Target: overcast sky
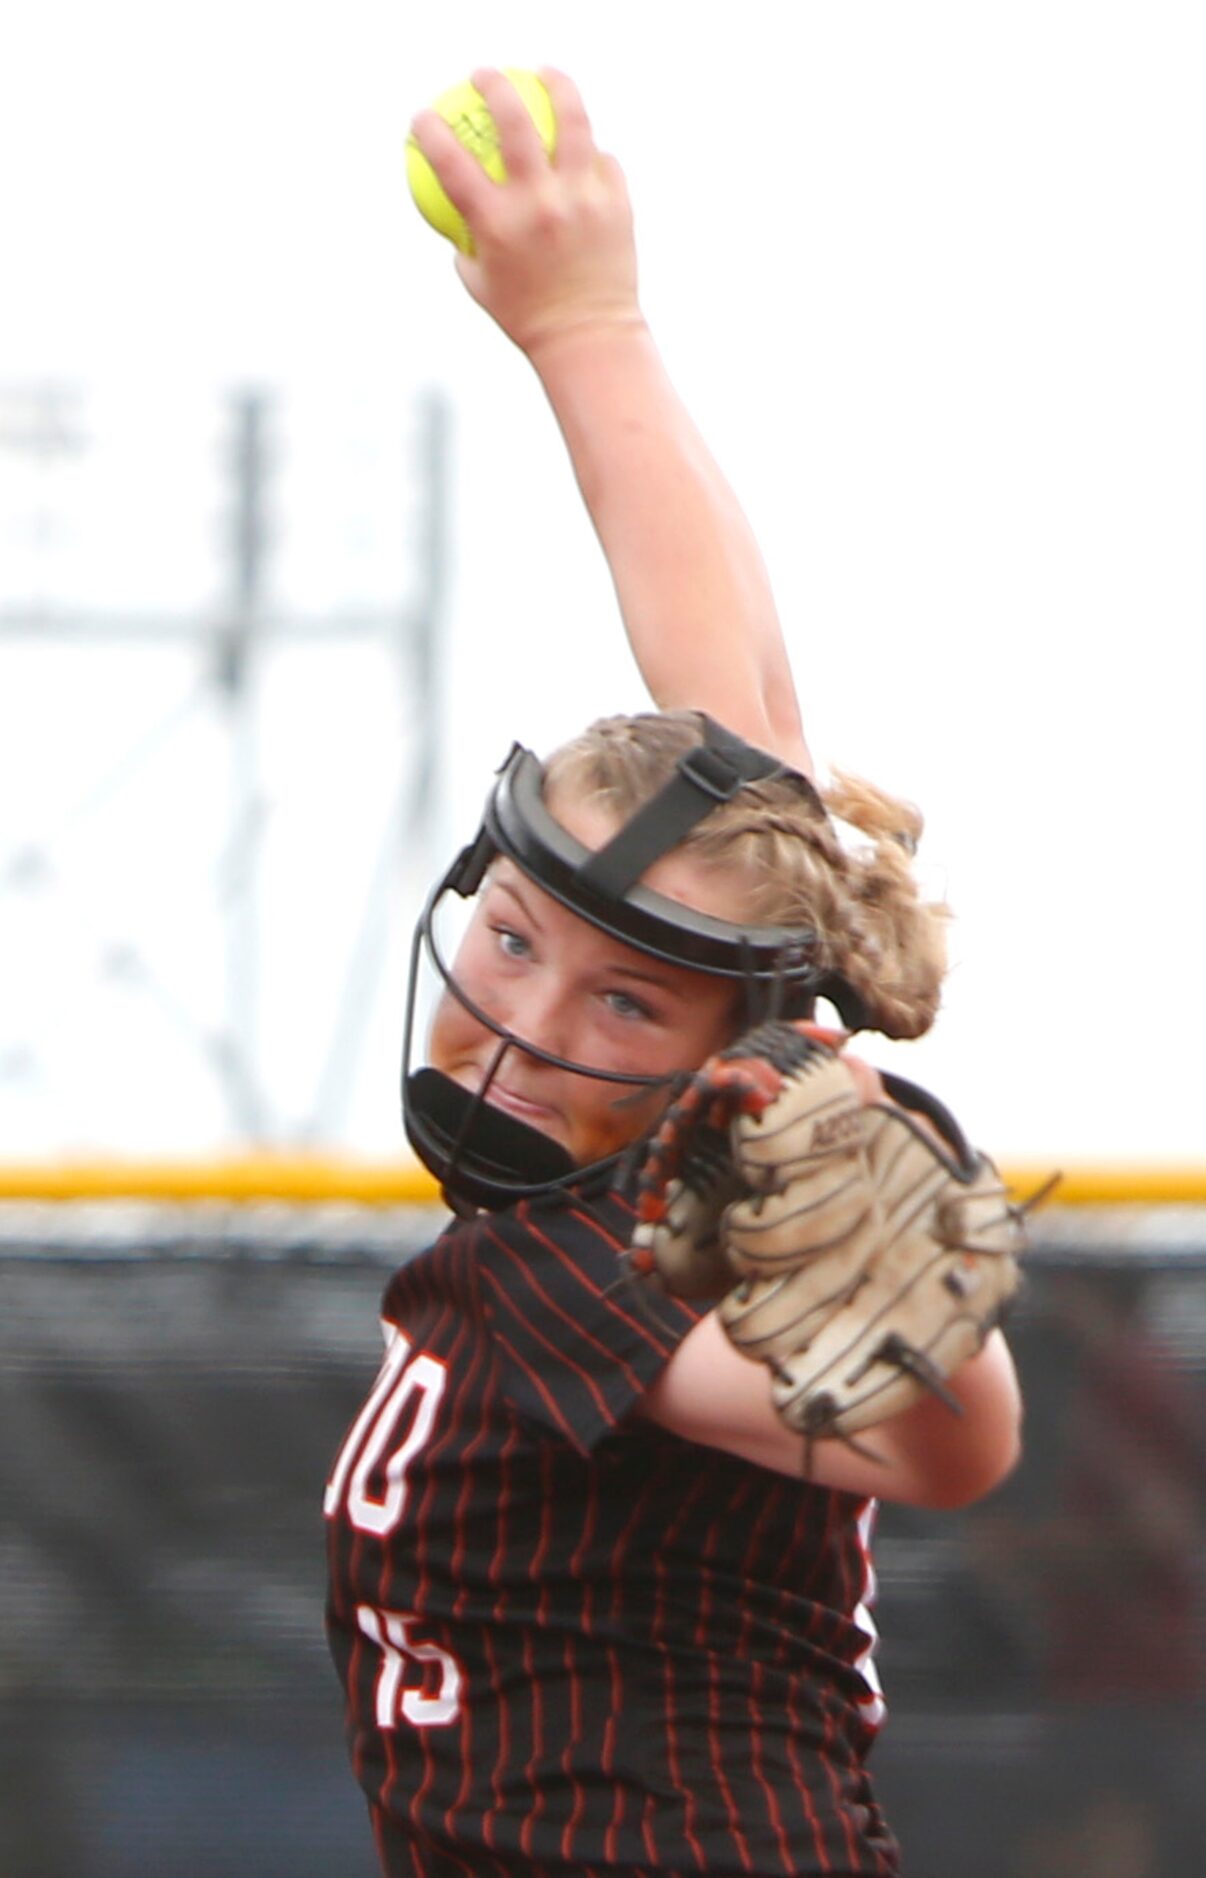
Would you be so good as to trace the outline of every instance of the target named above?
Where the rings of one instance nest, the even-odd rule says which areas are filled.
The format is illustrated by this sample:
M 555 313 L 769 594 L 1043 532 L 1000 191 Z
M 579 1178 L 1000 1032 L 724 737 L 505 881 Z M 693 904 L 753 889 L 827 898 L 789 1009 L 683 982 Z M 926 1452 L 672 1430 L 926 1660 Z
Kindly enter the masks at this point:
M 0 451 L 0 602 L 46 590 L 170 610 L 212 601 L 214 427 L 225 387 L 271 387 L 307 441 L 311 525 L 294 528 L 285 599 L 338 602 L 330 515 L 360 540 L 361 599 L 407 583 L 381 518 L 407 501 L 391 451 L 417 395 L 442 388 L 454 409 L 453 574 L 442 637 L 443 805 L 365 933 L 363 916 L 413 732 L 394 672 L 372 649 L 266 666 L 258 758 L 272 812 L 259 852 L 256 1050 L 268 1132 L 387 1152 L 400 1141 L 394 1090 L 403 956 L 421 873 L 470 832 L 491 771 L 515 737 L 545 749 L 595 714 L 642 704 L 599 558 L 534 379 L 459 289 L 449 255 L 405 197 L 402 145 L 410 113 L 478 62 L 562 65 L 579 80 L 601 141 L 625 163 L 637 209 L 645 304 L 678 382 L 748 507 L 772 571 L 815 752 L 915 798 L 927 814 L 926 876 L 955 906 L 954 967 L 944 1016 L 923 1044 L 870 1052 L 938 1088 L 1003 1158 L 1204 1160 L 1201 837 L 1206 458 L 1206 14 L 1192 4 L 693 4 L 401 4 L 41 0 L 6 27 L 0 51 L 0 381 L 82 386 L 96 501 L 50 549 L 25 463 Z M 195 701 L 196 655 L 36 646 L 0 640 L 0 856 L 51 843 L 55 866 L 3 895 L 0 1119 L 12 1150 L 212 1151 L 238 1135 L 231 1101 L 204 1041 L 220 1028 L 232 858 L 222 820 L 230 757 L 212 698 Z M 373 993 L 353 1065 L 331 1061 L 344 980 L 360 932 Z M 152 732 L 142 783 L 95 789 Z

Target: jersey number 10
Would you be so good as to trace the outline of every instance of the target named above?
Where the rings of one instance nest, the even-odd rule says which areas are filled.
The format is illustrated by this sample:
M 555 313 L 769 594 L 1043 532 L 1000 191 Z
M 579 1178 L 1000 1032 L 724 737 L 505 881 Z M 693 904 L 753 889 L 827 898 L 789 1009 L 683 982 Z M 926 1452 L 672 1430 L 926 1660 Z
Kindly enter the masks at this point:
M 413 1356 L 411 1343 L 396 1327 L 388 1326 L 386 1356 L 379 1376 L 340 1452 L 324 1496 L 324 1514 L 333 1517 L 344 1503 L 350 1523 L 359 1531 L 381 1538 L 394 1532 L 406 1506 L 408 1465 L 429 1439 L 448 1375 L 444 1364 L 424 1353 Z M 414 1616 L 361 1603 L 356 1609 L 358 1628 L 380 1654 L 375 1701 L 377 1725 L 388 1730 L 403 1721 L 419 1727 L 447 1725 L 459 1716 L 462 1674 L 454 1656 L 433 1642 L 419 1641 L 409 1634 Z M 408 1664 L 421 1670 L 424 1664 L 439 1666 L 438 1691 L 430 1695 L 406 1683 Z M 408 1405 L 414 1409 L 407 1433 L 385 1459 L 378 1491 L 369 1489 Z
M 411 1342 L 395 1326 L 389 1326 L 386 1356 L 377 1380 L 342 1448 L 324 1496 L 324 1513 L 331 1517 L 337 1510 L 346 1487 L 347 1515 L 355 1529 L 381 1538 L 395 1530 L 404 1512 L 407 1492 L 406 1469 L 429 1438 L 448 1375 L 444 1364 L 424 1353 L 411 1358 Z M 408 1432 L 384 1465 L 384 1491 L 374 1496 L 368 1484 L 394 1434 L 403 1411 L 415 1399 L 415 1411 Z

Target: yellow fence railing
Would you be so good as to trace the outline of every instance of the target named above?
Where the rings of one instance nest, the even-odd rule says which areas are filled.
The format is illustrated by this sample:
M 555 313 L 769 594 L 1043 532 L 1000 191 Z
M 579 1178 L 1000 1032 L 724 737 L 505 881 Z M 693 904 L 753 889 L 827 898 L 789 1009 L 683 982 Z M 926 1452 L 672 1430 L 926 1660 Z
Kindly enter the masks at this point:
M 0 1163 L 0 1201 L 92 1201 L 119 1199 L 164 1203 L 211 1201 L 238 1203 L 277 1201 L 296 1204 L 345 1203 L 391 1206 L 434 1204 L 440 1198 L 436 1181 L 422 1167 L 405 1159 L 373 1161 L 330 1155 L 257 1152 L 216 1158 L 135 1160 L 100 1158 L 65 1158 L 54 1162 Z
M 385 1206 L 428 1205 L 439 1201 L 437 1184 L 426 1171 L 408 1159 L 363 1160 L 338 1155 L 256 1152 L 223 1157 L 188 1160 L 123 1160 L 103 1157 L 0 1163 L 0 1202 L 132 1200 L 160 1203 L 203 1201 L 238 1203 L 273 1201 L 296 1204 L 346 1203 Z M 1066 1206 L 1206 1204 L 1206 1164 L 1118 1163 L 1067 1164 L 1048 1205 Z M 1043 1185 L 1060 1162 L 1006 1164 L 1002 1170 L 1011 1190 L 1021 1198 Z

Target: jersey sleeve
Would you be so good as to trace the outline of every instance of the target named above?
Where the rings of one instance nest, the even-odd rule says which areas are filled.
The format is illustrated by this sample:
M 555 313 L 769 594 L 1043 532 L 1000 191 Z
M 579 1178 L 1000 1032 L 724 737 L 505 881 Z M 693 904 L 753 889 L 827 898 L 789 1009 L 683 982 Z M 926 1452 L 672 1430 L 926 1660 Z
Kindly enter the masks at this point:
M 478 1217 L 477 1275 L 506 1395 L 522 1417 L 566 1439 L 585 1454 L 610 1433 L 647 1390 L 699 1316 L 690 1306 L 657 1293 L 625 1276 L 620 1260 L 634 1224 L 633 1212 L 617 1196 L 589 1205 L 570 1196 L 553 1202 L 524 1203 L 504 1213 Z

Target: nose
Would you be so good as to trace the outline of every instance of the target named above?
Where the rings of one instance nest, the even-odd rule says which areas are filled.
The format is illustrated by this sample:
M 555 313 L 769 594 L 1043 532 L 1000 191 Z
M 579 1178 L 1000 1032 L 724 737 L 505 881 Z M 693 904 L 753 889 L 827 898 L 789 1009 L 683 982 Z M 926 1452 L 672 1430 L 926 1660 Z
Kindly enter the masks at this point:
M 572 1001 L 567 990 L 550 975 L 539 974 L 520 987 L 512 987 L 503 1023 L 519 1040 L 549 1054 L 573 1059 L 573 1030 Z

